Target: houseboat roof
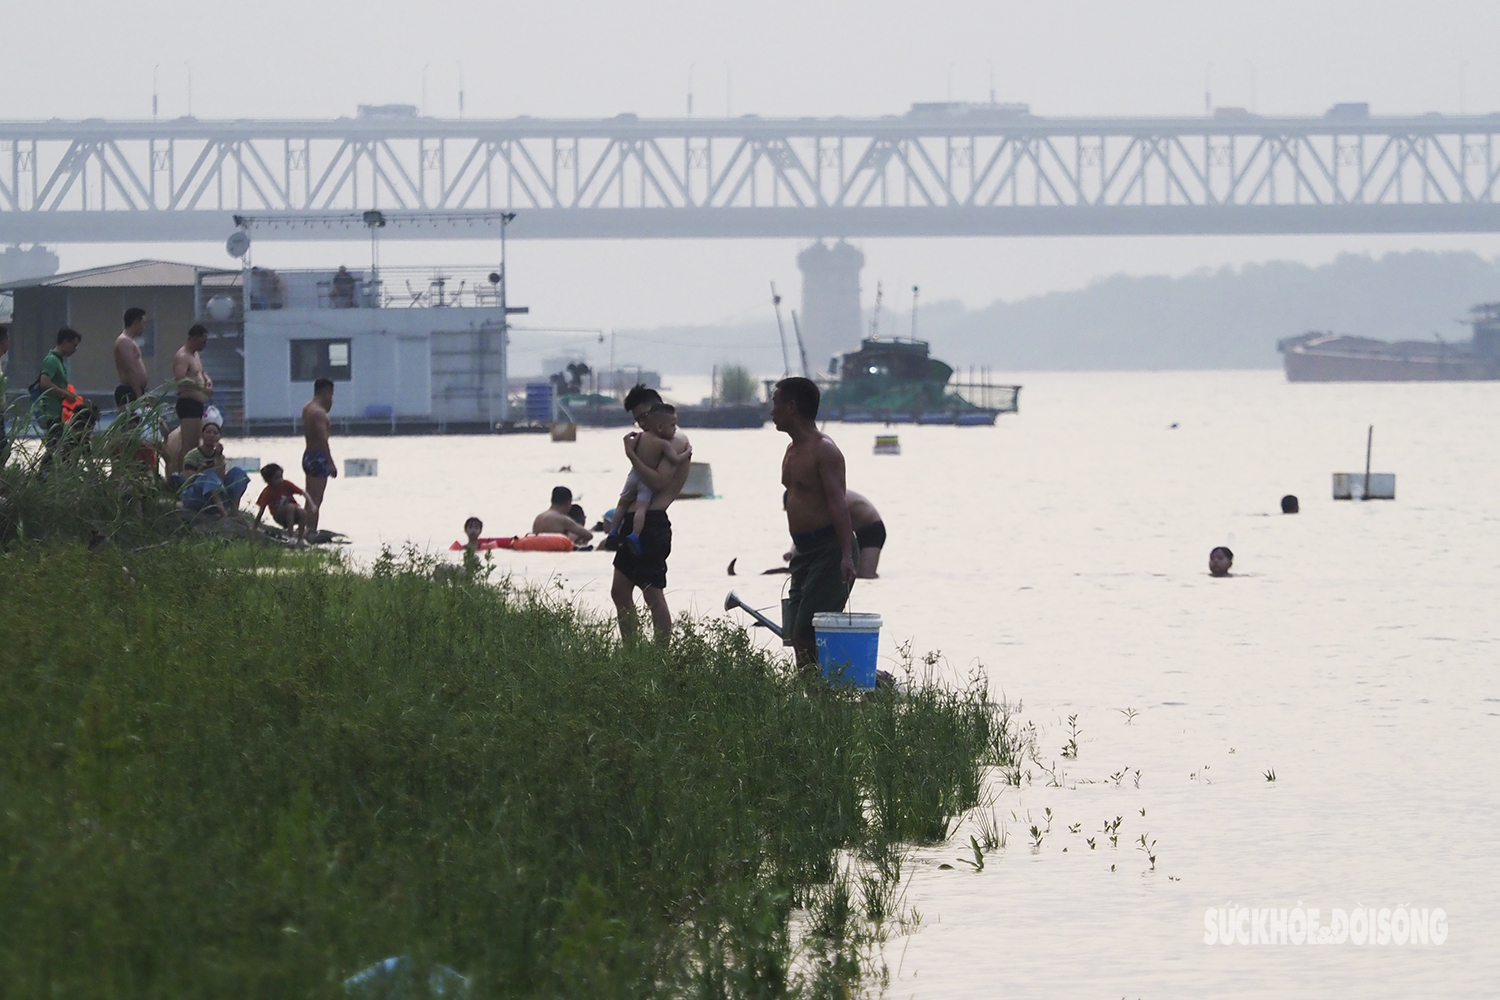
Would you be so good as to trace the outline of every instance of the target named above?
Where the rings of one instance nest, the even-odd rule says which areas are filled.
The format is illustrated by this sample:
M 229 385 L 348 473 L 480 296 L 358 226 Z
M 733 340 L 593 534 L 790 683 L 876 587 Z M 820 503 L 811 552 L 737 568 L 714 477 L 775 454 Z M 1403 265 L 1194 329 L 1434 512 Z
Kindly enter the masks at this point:
M 145 259 L 130 262 L 61 273 L 45 277 L 34 277 L 0 284 L 0 292 L 37 287 L 89 288 L 132 287 L 193 287 L 199 272 L 217 270 L 196 265 L 160 260 Z

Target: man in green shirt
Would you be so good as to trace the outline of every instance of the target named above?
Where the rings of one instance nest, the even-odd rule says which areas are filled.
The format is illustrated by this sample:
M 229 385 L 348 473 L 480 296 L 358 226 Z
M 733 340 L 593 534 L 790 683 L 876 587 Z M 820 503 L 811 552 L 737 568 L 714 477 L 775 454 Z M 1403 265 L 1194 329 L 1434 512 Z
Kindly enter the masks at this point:
M 65 327 L 58 332 L 56 346 L 44 358 L 38 384 L 41 393 L 36 405 L 40 424 L 43 429 L 47 463 L 70 456 L 87 441 L 98 414 L 88 401 L 71 388 L 68 360 L 76 351 L 81 341 L 81 333 Z
M 65 401 L 81 401 L 81 397 L 70 388 L 70 378 L 68 360 L 76 351 L 81 342 L 81 334 L 65 326 L 57 334 L 56 345 L 44 358 L 39 379 L 39 387 L 43 390 L 37 405 L 41 423 L 50 436 L 56 427 L 59 434 L 63 425 L 61 413 Z

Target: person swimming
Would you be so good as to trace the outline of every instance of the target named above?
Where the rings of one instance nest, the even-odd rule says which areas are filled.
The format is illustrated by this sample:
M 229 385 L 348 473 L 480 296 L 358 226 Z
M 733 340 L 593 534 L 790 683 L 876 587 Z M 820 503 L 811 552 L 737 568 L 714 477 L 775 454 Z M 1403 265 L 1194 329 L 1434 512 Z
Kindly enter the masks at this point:
M 1233 564 L 1234 555 L 1228 547 L 1219 546 L 1212 549 L 1209 556 L 1209 572 L 1212 577 L 1227 577 L 1231 575 L 1230 570 Z

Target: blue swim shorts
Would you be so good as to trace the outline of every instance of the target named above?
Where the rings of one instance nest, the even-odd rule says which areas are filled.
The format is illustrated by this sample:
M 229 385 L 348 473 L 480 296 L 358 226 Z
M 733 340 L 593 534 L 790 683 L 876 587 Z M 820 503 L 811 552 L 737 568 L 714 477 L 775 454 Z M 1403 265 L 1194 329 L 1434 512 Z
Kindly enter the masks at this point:
M 303 473 L 308 477 L 325 479 L 331 476 L 331 466 L 327 455 L 321 451 L 308 449 L 304 451 L 301 464 Z

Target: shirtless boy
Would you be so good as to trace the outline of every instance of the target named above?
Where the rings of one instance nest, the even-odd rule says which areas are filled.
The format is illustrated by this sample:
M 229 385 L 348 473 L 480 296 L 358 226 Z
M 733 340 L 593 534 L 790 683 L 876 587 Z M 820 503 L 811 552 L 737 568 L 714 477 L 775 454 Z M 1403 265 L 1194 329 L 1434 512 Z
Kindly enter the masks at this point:
M 644 531 L 647 512 L 654 494 L 633 469 L 628 474 L 608 527 L 608 534 L 618 539 L 618 533 L 628 509 L 632 519 L 631 531 L 621 542 L 630 547 L 634 553 L 640 554 L 640 534 Z M 675 407 L 663 402 L 652 404 L 643 423 L 643 436 L 654 436 L 665 443 L 665 454 L 669 455 L 674 464 L 680 462 L 687 447 L 686 437 L 677 435 L 678 426 Z
M 671 616 L 665 597 L 667 561 L 671 551 L 672 531 L 667 510 L 683 488 L 691 463 L 691 446 L 679 430 L 673 439 L 678 441 L 680 458 L 675 459 L 667 453 L 666 442 L 655 435 L 627 434 L 624 439 L 625 451 L 634 471 L 652 492 L 639 538 L 640 552 L 623 545 L 616 551 L 611 596 L 615 604 L 622 638 L 633 638 L 639 631 L 639 623 L 634 602 L 634 589 L 639 588 L 650 612 L 656 637 L 660 641 L 670 636 Z M 659 393 L 638 384 L 626 396 L 624 406 L 640 425 L 645 426 L 651 406 L 661 403 Z
M 812 619 L 816 613 L 842 611 L 856 579 L 860 551 L 854 536 L 846 494 L 845 459 L 834 441 L 820 431 L 815 423 L 821 395 L 815 383 L 805 378 L 793 377 L 781 380 L 774 389 L 771 416 L 776 428 L 791 437 L 782 465 L 782 483 L 786 490 L 786 515 L 795 550 L 792 560 L 789 596 L 784 618 L 786 640 L 793 646 L 799 665 L 807 667 L 817 663 L 816 638 Z
M 311 535 L 316 534 L 328 479 L 338 477 L 337 467 L 331 454 L 329 442 L 331 424 L 329 415 L 334 398 L 334 381 L 325 377 L 314 381 L 314 395 L 301 412 L 306 447 L 301 462 L 306 481 L 306 491 L 312 502 L 307 532 Z
M 113 355 L 119 381 L 114 393 L 116 408 L 123 409 L 130 403 L 144 395 L 148 384 L 148 374 L 143 360 L 139 342 L 146 332 L 146 311 L 136 306 L 126 309 L 123 316 L 123 329 L 114 342 Z
M 199 323 L 189 328 L 185 344 L 174 353 L 173 376 L 177 384 L 176 413 L 179 419 L 180 437 L 177 450 L 168 452 L 168 474 L 180 471 L 183 458 L 187 452 L 199 446 L 202 423 L 205 406 L 214 389 L 213 380 L 207 375 L 201 360 L 201 352 L 207 344 L 208 330 Z

